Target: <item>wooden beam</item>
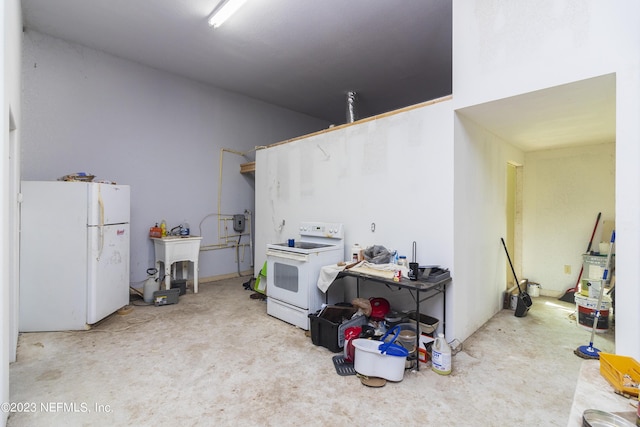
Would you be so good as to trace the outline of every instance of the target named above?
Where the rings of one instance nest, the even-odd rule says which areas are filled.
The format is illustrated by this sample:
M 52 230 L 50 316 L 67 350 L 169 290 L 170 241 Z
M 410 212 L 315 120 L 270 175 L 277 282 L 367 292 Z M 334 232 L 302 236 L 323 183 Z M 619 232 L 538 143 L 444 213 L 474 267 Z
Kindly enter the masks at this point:
M 452 95 L 448 95 L 443 97 L 420 103 L 377 115 L 358 120 L 354 122 L 331 127 L 327 129 L 322 130 L 283 141 L 277 142 L 269 145 L 264 148 L 269 148 L 307 138 L 313 136 L 330 132 L 338 129 L 342 129 L 349 126 L 356 125 L 390 116 L 394 115 L 415 109 L 436 104 L 442 102 L 452 100 Z
M 240 165 L 240 173 L 248 173 L 255 172 L 255 161 L 252 162 L 244 163 Z

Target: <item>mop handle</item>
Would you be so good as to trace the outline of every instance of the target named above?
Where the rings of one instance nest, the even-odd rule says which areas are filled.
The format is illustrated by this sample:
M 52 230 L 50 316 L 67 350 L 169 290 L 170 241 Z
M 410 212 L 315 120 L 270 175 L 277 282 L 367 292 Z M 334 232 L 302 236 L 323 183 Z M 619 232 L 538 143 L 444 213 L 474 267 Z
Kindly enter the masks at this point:
M 512 263 L 505 243 L 503 238 L 501 236 L 501 241 L 503 246 L 513 275 L 520 294 L 522 294 L 522 291 L 514 268 Z
M 597 323 L 600 316 L 600 307 L 602 303 L 605 283 L 607 279 L 610 266 L 611 255 L 613 251 L 615 243 L 615 230 L 613 230 L 611 237 L 609 250 L 608 252 L 606 264 L 603 274 L 602 282 L 600 288 L 599 296 L 594 315 L 594 319 L 590 342 L 590 346 L 593 346 L 594 334 L 597 327 Z

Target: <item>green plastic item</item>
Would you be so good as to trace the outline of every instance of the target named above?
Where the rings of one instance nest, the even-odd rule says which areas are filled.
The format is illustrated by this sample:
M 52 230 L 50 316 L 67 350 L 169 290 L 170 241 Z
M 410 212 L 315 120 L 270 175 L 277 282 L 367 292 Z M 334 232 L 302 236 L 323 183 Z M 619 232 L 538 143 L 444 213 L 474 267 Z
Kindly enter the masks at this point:
M 258 277 L 256 279 L 254 287 L 254 291 L 261 293 L 266 295 L 266 282 L 267 266 L 267 262 L 265 261 L 262 268 L 259 273 Z M 261 279 L 263 278 L 265 279 L 264 283 L 261 284 Z

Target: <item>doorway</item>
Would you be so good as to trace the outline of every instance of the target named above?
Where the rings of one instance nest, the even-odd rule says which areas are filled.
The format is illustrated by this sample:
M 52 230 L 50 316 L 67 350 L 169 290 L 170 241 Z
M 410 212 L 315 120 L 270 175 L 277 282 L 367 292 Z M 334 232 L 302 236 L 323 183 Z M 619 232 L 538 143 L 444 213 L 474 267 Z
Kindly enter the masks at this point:
M 506 181 L 507 185 L 506 194 L 506 238 L 505 242 L 510 253 L 514 269 L 519 278 L 521 277 L 522 255 L 522 176 L 523 166 L 512 162 L 508 162 L 506 169 Z M 510 266 L 507 264 L 506 273 L 506 285 L 507 291 L 516 285 Z

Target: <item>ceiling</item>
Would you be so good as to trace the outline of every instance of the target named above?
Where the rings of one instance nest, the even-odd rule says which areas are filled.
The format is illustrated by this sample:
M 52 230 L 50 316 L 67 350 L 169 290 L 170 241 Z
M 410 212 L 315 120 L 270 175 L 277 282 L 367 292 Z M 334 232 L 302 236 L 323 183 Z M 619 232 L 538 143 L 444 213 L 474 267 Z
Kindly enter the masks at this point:
M 529 151 L 616 142 L 615 123 L 616 83 L 615 74 L 608 74 L 498 100 L 461 109 L 457 111 L 523 151 Z
M 452 0 L 389 1 L 357 0 L 302 1 L 298 0 L 250 0 L 221 27 L 213 29 L 206 24 L 208 17 L 221 0 L 22 0 L 24 27 L 146 65 L 270 103 L 339 125 L 347 121 L 347 91 L 357 92 L 356 118 L 363 118 L 452 94 Z M 509 142 L 527 151 L 615 141 L 615 75 L 608 75 L 465 108 L 459 112 Z
M 22 0 L 23 18 L 26 31 L 33 30 L 227 90 L 232 91 L 336 124 L 347 122 L 347 92 L 356 91 L 355 111 L 359 119 L 451 94 L 452 86 L 452 6 L 450 0 L 391 1 L 349 0 L 302 1 L 298 0 L 248 0 L 242 8 L 219 28 L 211 29 L 206 20 L 221 0 Z

